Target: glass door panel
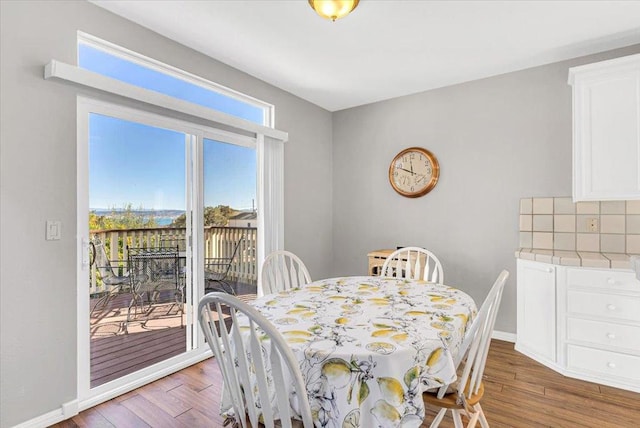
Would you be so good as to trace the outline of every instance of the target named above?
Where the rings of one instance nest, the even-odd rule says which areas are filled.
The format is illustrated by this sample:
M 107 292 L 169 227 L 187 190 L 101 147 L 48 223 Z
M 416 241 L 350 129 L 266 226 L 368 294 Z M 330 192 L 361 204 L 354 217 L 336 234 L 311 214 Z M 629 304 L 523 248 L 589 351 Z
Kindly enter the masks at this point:
M 185 313 L 187 294 L 187 264 L 186 177 L 186 147 L 189 136 L 184 133 L 91 112 L 89 119 L 89 230 L 91 253 L 90 278 L 90 387 L 94 388 L 185 352 L 190 344 L 186 339 L 190 331 Z
M 257 171 L 256 148 L 225 143 L 205 138 L 203 142 L 204 258 L 204 279 L 205 291 L 221 291 L 238 295 L 245 300 L 255 298 L 256 293 L 258 269 L 256 265 L 257 217 L 256 205 Z

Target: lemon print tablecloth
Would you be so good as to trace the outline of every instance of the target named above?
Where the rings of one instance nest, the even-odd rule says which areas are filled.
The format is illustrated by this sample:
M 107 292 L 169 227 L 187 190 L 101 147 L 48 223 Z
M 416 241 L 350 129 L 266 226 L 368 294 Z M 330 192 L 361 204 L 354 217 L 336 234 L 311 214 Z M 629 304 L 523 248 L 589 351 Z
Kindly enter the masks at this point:
M 302 288 L 263 297 L 251 303 L 275 325 L 290 345 L 299 362 L 306 384 L 316 427 L 417 427 L 423 422 L 425 411 L 421 395 L 423 391 L 451 383 L 457 378 L 453 361 L 465 332 L 476 313 L 476 306 L 472 298 L 456 288 L 424 281 L 371 277 L 344 277 L 317 281 Z

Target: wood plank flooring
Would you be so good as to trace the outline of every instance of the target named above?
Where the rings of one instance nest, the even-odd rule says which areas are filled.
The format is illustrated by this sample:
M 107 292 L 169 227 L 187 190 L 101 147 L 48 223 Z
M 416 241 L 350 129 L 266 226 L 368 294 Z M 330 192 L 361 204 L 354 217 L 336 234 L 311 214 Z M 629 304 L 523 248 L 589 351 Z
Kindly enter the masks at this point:
M 515 351 L 511 343 L 493 340 L 485 373 L 485 396 L 481 403 L 491 427 L 569 427 L 628 428 L 640 427 L 640 394 L 630 392 L 564 377 Z M 83 412 L 73 418 L 52 426 L 56 428 L 79 427 L 193 427 L 222 427 L 222 420 L 218 414 L 221 385 L 221 376 L 215 359 L 210 359 Z M 425 422 L 421 428 L 429 427 L 437 409 L 428 407 Z M 452 419 L 448 415 L 440 426 L 453 427 Z

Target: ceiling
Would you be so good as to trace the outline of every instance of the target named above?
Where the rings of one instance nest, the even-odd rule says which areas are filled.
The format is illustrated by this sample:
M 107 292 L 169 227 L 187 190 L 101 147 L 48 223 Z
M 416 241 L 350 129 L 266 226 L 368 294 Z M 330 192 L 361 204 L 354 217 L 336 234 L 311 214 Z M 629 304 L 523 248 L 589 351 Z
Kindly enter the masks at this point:
M 335 111 L 387 99 L 634 44 L 640 43 L 640 1 L 453 1 L 363 0 L 352 14 L 335 22 L 322 19 L 310 8 L 305 0 L 203 1 L 137 1 L 95 0 L 95 4 L 331 111 Z

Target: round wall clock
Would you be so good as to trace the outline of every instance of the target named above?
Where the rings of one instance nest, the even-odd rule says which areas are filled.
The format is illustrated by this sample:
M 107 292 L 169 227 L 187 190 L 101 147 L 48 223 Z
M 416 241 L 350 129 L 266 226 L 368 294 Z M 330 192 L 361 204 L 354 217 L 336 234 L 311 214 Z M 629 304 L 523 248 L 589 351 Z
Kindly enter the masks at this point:
M 423 196 L 434 188 L 438 180 L 439 174 L 439 165 L 435 156 L 429 151 L 423 148 L 417 147 L 413 147 L 402 150 L 394 157 L 389 168 L 389 180 L 395 191 L 404 196 L 413 198 Z

